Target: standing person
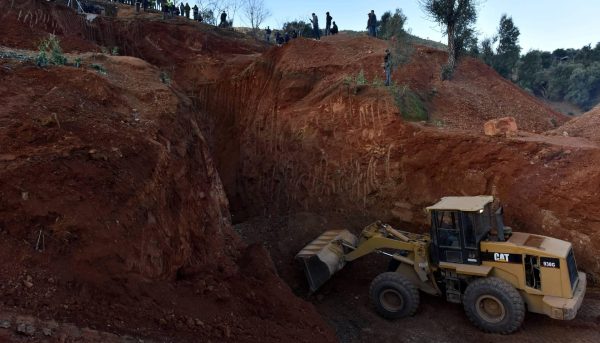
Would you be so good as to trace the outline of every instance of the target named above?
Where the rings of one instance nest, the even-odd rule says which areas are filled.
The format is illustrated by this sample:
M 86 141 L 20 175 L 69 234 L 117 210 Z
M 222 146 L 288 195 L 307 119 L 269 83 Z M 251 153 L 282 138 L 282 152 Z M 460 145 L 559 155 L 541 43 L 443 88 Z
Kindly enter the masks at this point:
M 170 9 L 170 7 L 167 1 L 168 0 L 162 0 L 161 5 L 162 6 L 163 20 L 166 20 L 167 18 L 168 13 Z
M 266 42 L 270 43 L 270 36 L 272 31 L 271 30 L 269 26 L 268 26 L 266 30 L 265 28 L 265 38 Z
M 370 10 L 372 11 L 367 15 L 369 16 L 367 28 L 369 31 L 369 36 L 376 37 L 377 18 L 374 12 L 374 10 Z
M 338 27 L 335 22 L 334 20 L 333 22 L 333 26 L 331 30 L 332 35 L 336 35 L 338 32 Z
M 142 5 L 144 12 L 146 12 L 148 8 L 149 4 L 148 0 L 142 0 Z
M 190 9 L 191 9 L 189 5 L 189 3 L 186 3 L 184 7 L 185 12 L 185 16 L 188 20 L 190 18 L 189 13 L 190 15 Z
M 313 29 L 314 35 L 317 40 L 320 40 L 320 31 L 318 23 L 318 18 L 315 13 L 312 13 L 312 19 L 310 19 L 313 25 Z
M 185 11 L 185 7 L 183 3 L 184 2 L 180 3 L 179 10 L 179 15 L 184 16 Z
M 332 17 L 331 17 L 329 12 L 326 12 L 326 21 L 325 36 L 331 35 L 331 27 Z
M 197 5 L 195 4 L 193 8 L 192 7 L 193 16 L 193 20 L 198 20 L 198 13 L 199 9 Z
M 225 11 L 224 10 L 221 14 L 220 18 L 221 22 L 220 21 L 219 27 L 227 27 L 227 20 L 226 22 L 227 15 Z
M 391 54 L 389 49 L 386 49 L 385 52 L 384 60 L 385 80 L 385 86 L 390 86 L 391 80 L 392 65 L 392 61 Z

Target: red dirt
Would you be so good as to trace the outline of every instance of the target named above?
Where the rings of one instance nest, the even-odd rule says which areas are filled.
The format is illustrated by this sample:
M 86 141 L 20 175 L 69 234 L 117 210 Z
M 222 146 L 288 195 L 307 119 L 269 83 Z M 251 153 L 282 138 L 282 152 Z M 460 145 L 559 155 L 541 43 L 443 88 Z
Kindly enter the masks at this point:
M 482 124 L 489 119 L 513 115 L 520 130 L 542 132 L 567 120 L 474 59 L 464 59 L 452 81 L 439 81 L 439 67 L 445 53 L 417 46 L 413 60 L 395 71 L 393 79 L 419 93 L 429 111 L 431 122 L 423 125 L 403 121 L 388 89 L 367 85 L 351 90 L 342 80 L 363 70 L 368 80 L 382 77 L 381 64 L 385 42 L 365 37 L 334 36 L 317 41 L 298 39 L 281 48 L 265 46 L 241 35 L 180 19 L 164 23 L 157 14 L 100 18 L 90 23 L 65 8 L 41 1 L 0 1 L 0 45 L 31 49 L 50 32 L 57 33 L 66 51 L 81 52 L 85 68 L 63 67 L 40 68 L 13 60 L 0 61 L 0 126 L 0 255 L 0 305 L 24 313 L 157 340 L 263 342 L 299 341 L 334 342 L 333 332 L 310 304 L 297 298 L 277 275 L 269 257 L 270 252 L 280 275 L 297 291 L 301 289 L 299 271 L 292 261 L 293 253 L 323 230 L 335 225 L 356 230 L 375 217 L 420 232 L 427 225 L 423 207 L 446 195 L 494 194 L 506 205 L 507 223 L 516 230 L 545 234 L 573 241 L 580 267 L 596 280 L 600 275 L 600 201 L 596 193 L 600 185 L 599 148 L 584 139 L 559 139 L 526 133 L 512 139 L 483 137 Z M 344 272 L 319 309 L 334 328 L 352 331 L 352 316 L 365 321 L 355 325 L 365 332 L 342 341 L 393 341 L 403 330 L 364 313 L 369 308 L 361 294 L 379 265 L 366 264 Z M 436 327 L 432 336 L 411 335 L 407 340 L 444 340 L 444 327 Z M 439 304 L 429 299 L 424 311 L 436 321 L 445 322 L 434 310 Z M 245 243 L 232 230 L 231 221 L 242 222 L 253 216 L 262 216 L 239 227 Z M 428 319 L 412 321 L 408 329 L 420 331 L 430 328 Z M 457 337 L 472 332 L 462 321 L 451 329 Z M 124 57 L 107 56 L 96 52 L 116 46 Z M 534 320 L 540 333 L 549 322 Z M 106 76 L 92 69 L 92 63 L 106 69 Z M 45 239 L 42 252 L 37 242 L 41 232 Z M 488 336 L 474 334 L 474 339 L 487 340 Z M 456 311 L 441 311 L 455 319 Z M 265 243 L 269 252 L 260 246 L 247 243 Z
M 574 118 L 562 126 L 549 132 L 550 135 L 570 136 L 586 138 L 595 142 L 600 142 L 600 106 L 596 106 L 595 108 L 581 115 Z

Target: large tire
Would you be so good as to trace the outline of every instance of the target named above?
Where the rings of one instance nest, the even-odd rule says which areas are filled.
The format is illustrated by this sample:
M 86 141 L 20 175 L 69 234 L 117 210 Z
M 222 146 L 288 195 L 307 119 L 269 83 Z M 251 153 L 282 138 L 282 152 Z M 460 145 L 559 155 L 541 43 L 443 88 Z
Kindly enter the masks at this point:
M 493 277 L 474 280 L 467 288 L 464 294 L 463 305 L 466 313 L 470 321 L 476 326 L 485 332 L 503 334 L 509 334 L 517 330 L 521 325 L 525 316 L 525 304 L 519 292 L 508 282 L 499 278 Z
M 418 290 L 413 283 L 401 275 L 395 272 L 388 272 L 378 275 L 372 282 L 370 288 L 370 294 L 371 300 L 377 311 L 383 317 L 389 319 L 396 319 L 414 315 L 419 305 L 419 294 Z

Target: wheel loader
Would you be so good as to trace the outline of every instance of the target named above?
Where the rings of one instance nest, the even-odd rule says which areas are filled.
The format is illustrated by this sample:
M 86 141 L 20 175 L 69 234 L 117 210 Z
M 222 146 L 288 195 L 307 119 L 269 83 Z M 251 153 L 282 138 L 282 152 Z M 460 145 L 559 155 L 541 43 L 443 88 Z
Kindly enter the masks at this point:
M 523 322 L 526 311 L 543 314 L 555 319 L 566 320 L 573 319 L 581 305 L 586 289 L 586 274 L 578 271 L 571 243 L 542 235 L 514 232 L 503 224 L 503 208 L 495 205 L 493 196 L 443 197 L 437 204 L 427 208 L 431 221 L 430 233 L 422 235 L 398 230 L 380 222 L 376 222 L 364 228 L 358 238 L 347 230 L 331 230 L 325 232 L 299 252 L 296 257 L 302 261 L 311 292 L 315 291 L 347 263 L 372 253 L 382 254 L 390 258 L 390 268 L 376 277 L 370 285 L 370 298 L 377 312 L 386 319 L 394 319 L 414 315 L 419 305 L 420 292 L 445 297 L 448 302 L 462 304 L 469 320 L 481 330 L 492 333 L 509 334 L 517 330 Z

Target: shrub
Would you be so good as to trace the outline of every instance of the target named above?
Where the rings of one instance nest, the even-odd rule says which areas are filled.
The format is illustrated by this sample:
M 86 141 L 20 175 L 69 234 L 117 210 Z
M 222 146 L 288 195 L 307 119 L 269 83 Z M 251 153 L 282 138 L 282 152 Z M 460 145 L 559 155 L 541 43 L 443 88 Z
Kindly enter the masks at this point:
M 406 85 L 398 86 L 395 84 L 390 86 L 390 90 L 401 113 L 402 118 L 409 121 L 429 121 L 429 115 L 424 103 L 419 95 L 413 91 Z
M 56 65 L 64 65 L 67 63 L 67 59 L 64 55 L 60 46 L 60 41 L 56 36 L 51 34 L 47 39 L 42 40 L 38 46 L 39 53 L 36 61 L 37 65 L 42 67 L 46 66 L 50 63 Z
M 91 68 L 95 70 L 99 73 L 103 75 L 107 75 L 107 71 L 104 66 L 103 66 L 99 64 L 93 64 L 92 63 Z

